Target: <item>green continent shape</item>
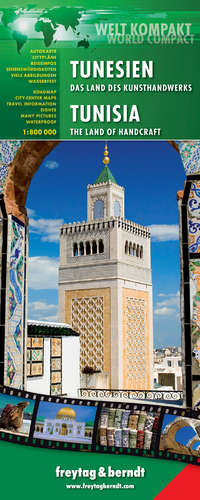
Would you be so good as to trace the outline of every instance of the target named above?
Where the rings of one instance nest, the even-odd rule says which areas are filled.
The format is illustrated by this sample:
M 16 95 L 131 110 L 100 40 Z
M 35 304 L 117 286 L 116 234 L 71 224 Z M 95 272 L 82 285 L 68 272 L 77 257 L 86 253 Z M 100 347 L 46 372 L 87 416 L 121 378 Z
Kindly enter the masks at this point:
M 48 47 L 50 46 L 53 40 L 53 37 L 56 30 L 52 27 L 51 21 L 43 22 L 45 21 L 40 20 L 36 22 L 35 26 L 35 30 L 38 32 L 42 32 L 44 36 L 44 38 L 45 46 Z
M 5 8 L 7 9 L 0 9 L 4 12 L 3 13 L 1 21 L 4 26 L 7 27 L 9 23 L 11 23 L 15 21 L 18 16 L 19 18 L 19 14 L 16 14 L 15 9 L 9 8 Z
M 89 46 L 90 45 L 88 40 L 84 39 L 82 41 L 81 39 L 78 43 L 78 47 L 81 47 L 88 48 Z
M 13 39 L 16 41 L 17 45 L 17 51 L 19 54 L 22 48 L 26 42 L 28 38 L 27 36 L 18 32 L 14 31 L 15 32 L 12 32 Z
M 73 30 L 76 30 L 76 28 L 79 24 L 79 20 L 81 16 L 78 8 L 58 7 L 54 7 L 56 8 L 48 9 L 43 15 L 43 17 L 46 18 L 50 19 L 54 27 L 56 28 L 60 25 L 64 26 L 66 30 L 66 32 L 70 26 Z

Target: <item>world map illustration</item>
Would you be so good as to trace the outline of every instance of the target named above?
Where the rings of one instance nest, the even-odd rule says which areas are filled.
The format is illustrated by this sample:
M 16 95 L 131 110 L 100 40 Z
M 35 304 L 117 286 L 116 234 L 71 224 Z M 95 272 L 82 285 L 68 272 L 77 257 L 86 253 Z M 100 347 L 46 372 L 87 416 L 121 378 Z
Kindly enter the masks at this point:
M 78 39 L 78 46 L 88 48 L 89 44 L 88 39 L 80 39 L 80 20 L 83 12 L 78 8 L 64 7 L 56 7 L 49 9 L 44 9 L 36 10 L 32 4 L 25 9 L 23 8 L 1 8 L 1 16 L 0 27 L 6 29 L 8 38 L 16 40 L 18 54 L 29 39 L 40 38 L 42 34 L 43 41 L 46 48 L 50 47 L 57 39 L 62 40 L 62 35 L 63 31 L 60 31 L 60 28 L 64 29 L 66 33 L 70 29 Z M 58 29 L 59 31 L 59 39 L 58 36 Z M 39 38 L 37 34 L 40 34 Z

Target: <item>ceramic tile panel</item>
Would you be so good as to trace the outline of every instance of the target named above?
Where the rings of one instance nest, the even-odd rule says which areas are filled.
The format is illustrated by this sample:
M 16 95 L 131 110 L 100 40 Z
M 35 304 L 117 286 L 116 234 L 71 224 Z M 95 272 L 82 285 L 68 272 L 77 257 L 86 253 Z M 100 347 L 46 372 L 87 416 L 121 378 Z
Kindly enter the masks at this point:
M 186 175 L 190 175 L 192 174 L 199 173 L 200 171 L 200 141 L 195 140 L 193 141 L 176 141 L 178 145 L 181 157 L 184 167 Z
M 27 376 L 32 377 L 38 376 L 42 376 L 43 374 L 44 368 L 43 364 L 44 356 L 44 347 L 43 338 L 29 337 L 29 346 L 27 346 Z
M 61 370 L 61 359 L 59 358 L 52 358 L 51 361 L 51 370 L 54 371 Z
M 198 408 L 199 411 L 200 407 L 200 380 L 198 381 L 193 381 L 192 386 L 193 403 L 193 408 Z
M 190 293 L 191 315 L 192 330 L 191 332 L 192 354 L 192 371 L 193 375 L 200 375 L 200 260 L 191 260 L 189 265 L 190 267 Z
M 200 181 L 196 180 L 195 180 L 191 183 L 191 187 L 189 195 L 188 204 L 188 213 L 190 217 L 195 217 L 199 219 L 200 219 Z
M 22 143 L 22 141 L 18 141 L 14 140 L 12 141 L 8 141 L 4 140 L 6 141 L 0 141 L 0 194 L 4 192 L 3 191 L 5 185 L 6 179 L 8 172 L 8 167 L 14 158 L 15 155 L 20 147 Z
M 43 374 L 43 363 L 32 363 L 31 366 L 31 376 L 42 376 Z
M 61 339 L 59 338 L 52 338 L 51 341 L 51 356 L 54 357 L 60 357 L 62 352 L 61 341 Z
M 61 384 L 57 384 L 55 385 L 51 385 L 51 395 L 60 395 L 62 392 L 62 386 Z
M 200 251 L 200 219 L 198 219 L 195 217 L 188 219 L 188 240 L 189 252 L 192 253 L 199 253 Z
M 53 395 L 58 395 L 62 394 L 62 338 L 58 338 L 52 337 L 50 342 L 50 351 L 51 355 L 50 364 L 50 394 Z
M 43 348 L 43 339 L 42 337 L 36 338 L 37 337 L 32 337 L 32 345 L 31 343 L 32 348 Z
M 43 350 L 41 349 L 32 349 L 32 358 L 31 356 L 32 362 L 43 361 Z
M 11 216 L 8 216 L 8 230 L 7 253 L 7 274 L 6 297 L 6 312 L 5 335 L 5 366 L 4 381 L 5 385 L 21 388 L 23 387 L 23 360 L 24 338 L 24 326 L 23 322 L 24 314 L 24 284 L 25 262 L 25 243 L 26 233 L 24 225 Z
M 31 347 L 31 339 L 29 336 L 27 339 L 27 348 Z
M 52 372 L 51 377 L 51 383 L 53 384 L 60 383 L 61 381 L 61 371 L 54 371 L 56 372 Z

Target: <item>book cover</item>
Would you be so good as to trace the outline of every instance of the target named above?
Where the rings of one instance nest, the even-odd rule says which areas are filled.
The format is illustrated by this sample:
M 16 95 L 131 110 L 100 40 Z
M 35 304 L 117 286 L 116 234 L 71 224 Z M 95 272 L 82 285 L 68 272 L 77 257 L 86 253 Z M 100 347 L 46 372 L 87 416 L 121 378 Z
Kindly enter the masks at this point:
M 35 496 L 35 489 L 50 496 L 81 495 L 115 494 L 118 489 L 122 497 L 129 493 L 151 499 L 181 494 L 186 499 L 196 488 L 200 460 L 199 407 L 200 376 L 199 359 L 199 187 L 200 149 L 198 115 L 199 105 L 199 75 L 198 71 L 200 22 L 197 4 L 184 2 L 181 7 L 169 1 L 166 9 L 158 2 L 99 2 L 94 6 L 91 1 L 51 2 L 28 4 L 22 0 L 18 5 L 10 0 L 6 6 L 0 5 L 1 86 L 0 156 L 1 266 L 1 285 L 0 434 L 2 490 L 7 488 L 18 497 Z

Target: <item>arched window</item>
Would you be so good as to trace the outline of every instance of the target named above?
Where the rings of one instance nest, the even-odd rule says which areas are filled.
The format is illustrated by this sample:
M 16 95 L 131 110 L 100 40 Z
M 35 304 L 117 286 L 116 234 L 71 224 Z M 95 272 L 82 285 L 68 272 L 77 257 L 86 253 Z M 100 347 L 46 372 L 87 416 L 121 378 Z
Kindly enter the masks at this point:
M 87 241 L 86 244 L 86 255 L 90 255 L 91 251 L 90 250 L 90 242 Z
M 79 251 L 81 256 L 85 255 L 84 254 L 84 246 L 83 242 L 80 242 L 79 247 Z
M 126 241 L 125 244 L 125 254 L 128 254 L 128 241 Z
M 104 251 L 104 244 L 102 240 L 99 240 L 99 253 L 103 253 Z
M 143 246 L 141 246 L 140 249 L 140 258 L 143 258 Z
M 73 246 L 73 256 L 78 256 L 78 247 L 77 243 L 74 243 Z
M 97 245 L 95 239 L 92 243 L 92 254 L 96 254 L 97 252 Z
M 129 255 L 132 255 L 132 244 L 130 241 L 129 246 Z
M 137 245 L 133 244 L 133 248 L 132 253 L 133 257 L 135 254 L 136 246 Z
M 136 250 L 136 256 L 139 257 L 139 247 L 140 249 L 139 245 L 137 245 Z
M 121 215 L 121 207 L 119 201 L 115 200 L 114 203 L 114 216 L 117 217 Z
M 94 219 L 100 219 L 104 218 L 104 204 L 103 200 L 96 200 L 94 204 Z

